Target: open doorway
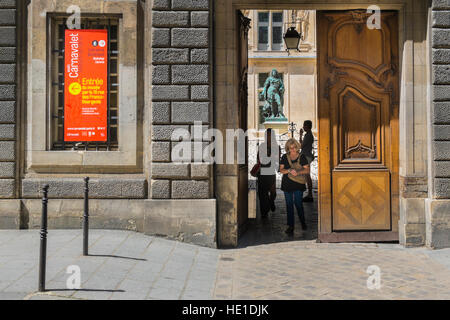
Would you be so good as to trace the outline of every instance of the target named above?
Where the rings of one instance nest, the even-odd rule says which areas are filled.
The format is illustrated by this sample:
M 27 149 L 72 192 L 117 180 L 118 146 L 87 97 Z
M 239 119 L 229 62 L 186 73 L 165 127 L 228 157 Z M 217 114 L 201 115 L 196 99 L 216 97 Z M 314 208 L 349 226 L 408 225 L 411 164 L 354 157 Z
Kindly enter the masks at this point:
M 366 241 L 398 241 L 399 197 L 399 90 L 400 58 L 399 45 L 399 18 L 405 9 L 404 5 L 383 5 L 380 28 L 370 29 L 365 24 L 370 15 L 363 5 L 328 6 L 322 3 L 316 12 L 313 5 L 293 5 L 289 0 L 279 4 L 279 9 L 272 5 L 260 9 L 256 6 L 248 5 L 255 13 L 253 20 L 253 31 L 258 38 L 253 40 L 254 52 L 249 54 L 249 31 L 239 23 L 244 20 L 238 18 L 243 11 L 252 12 L 241 3 L 231 6 L 234 10 L 234 23 L 219 14 L 216 20 L 216 27 L 223 23 L 215 32 L 220 42 L 216 44 L 216 99 L 216 125 L 220 128 L 266 128 L 260 117 L 260 102 L 258 96 L 264 74 L 277 67 L 287 85 L 285 110 L 288 120 L 279 131 L 280 145 L 290 135 L 289 124 L 296 121 L 297 128 L 293 132 L 295 139 L 304 120 L 312 120 L 316 141 L 315 154 L 317 162 L 312 164 L 316 193 L 315 201 L 306 215 L 310 220 L 309 234 L 300 233 L 297 237 L 327 242 Z M 252 191 L 253 183 L 248 174 L 242 175 L 243 167 L 218 166 L 216 170 L 216 193 L 218 201 L 218 241 L 220 246 L 237 246 L 255 215 L 248 211 L 256 201 L 256 196 L 243 195 L 243 189 Z M 314 36 L 309 45 L 317 51 L 308 52 L 306 47 L 297 54 L 287 54 L 280 43 L 280 19 L 291 16 L 294 11 L 302 16 L 307 11 L 316 20 L 308 25 Z M 246 170 L 251 168 L 256 146 L 258 139 L 249 142 L 249 161 Z M 310 78 L 313 89 L 295 89 Z M 279 209 L 283 210 L 284 194 L 277 193 Z M 271 221 L 282 223 L 286 215 L 279 215 Z M 312 67 L 307 67 L 299 62 L 312 59 Z M 308 96 L 312 91 L 312 101 L 308 101 Z M 274 56 L 272 63 L 264 62 Z M 260 236 L 266 231 L 259 230 Z
M 318 235 L 318 193 L 317 130 L 317 84 L 317 54 L 316 37 L 316 10 L 243 10 L 242 13 L 251 20 L 248 36 L 248 128 L 258 132 L 249 138 L 249 168 L 251 169 L 256 162 L 258 146 L 264 142 L 264 131 L 269 128 L 274 130 L 277 143 L 280 147 L 282 156 L 285 152 L 285 143 L 293 137 L 300 142 L 300 134 L 304 121 L 312 121 L 311 131 L 314 138 L 313 151 L 314 159 L 310 164 L 312 183 L 312 202 L 303 202 L 307 230 L 300 229 L 297 213 L 295 217 L 297 226 L 292 236 L 285 233 L 286 227 L 287 213 L 284 193 L 281 189 L 282 174 L 276 173 L 276 191 L 275 206 L 270 209 L 266 218 L 261 213 L 261 193 L 263 180 L 249 175 L 249 225 L 246 233 L 241 237 L 239 245 L 243 246 L 295 240 L 316 240 Z M 279 120 L 267 114 L 266 101 L 268 86 L 267 80 L 275 70 L 282 85 L 280 95 L 284 119 Z M 283 36 L 290 26 L 295 26 L 302 37 L 297 50 L 287 51 Z M 303 197 L 310 193 L 307 185 Z

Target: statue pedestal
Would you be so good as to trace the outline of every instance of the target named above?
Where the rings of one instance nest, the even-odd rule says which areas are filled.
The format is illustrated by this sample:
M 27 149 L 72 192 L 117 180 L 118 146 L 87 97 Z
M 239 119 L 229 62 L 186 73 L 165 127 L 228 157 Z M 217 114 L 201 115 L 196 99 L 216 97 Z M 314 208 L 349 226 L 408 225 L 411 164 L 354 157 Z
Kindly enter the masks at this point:
M 267 119 L 263 124 L 265 129 L 272 128 L 270 129 L 278 131 L 278 134 L 283 134 L 289 131 L 289 121 L 285 118 L 277 119 L 277 120 Z

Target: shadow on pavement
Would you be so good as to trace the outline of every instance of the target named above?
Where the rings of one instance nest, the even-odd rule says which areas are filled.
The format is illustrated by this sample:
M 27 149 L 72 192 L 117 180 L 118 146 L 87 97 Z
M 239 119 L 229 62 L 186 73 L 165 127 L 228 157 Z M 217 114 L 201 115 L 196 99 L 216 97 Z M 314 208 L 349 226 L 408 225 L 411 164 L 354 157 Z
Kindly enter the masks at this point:
M 295 229 L 294 233 L 291 237 L 285 233 L 287 226 L 287 218 L 284 194 L 281 190 L 277 190 L 277 197 L 275 201 L 276 207 L 275 212 L 269 212 L 268 218 L 262 219 L 258 209 L 256 219 L 250 219 L 248 223 L 248 230 L 240 237 L 238 248 L 282 242 L 295 241 L 310 241 L 317 240 L 318 234 L 318 215 L 317 190 L 313 191 L 314 202 L 303 203 L 308 230 L 302 231 L 296 208 L 295 211 Z
M 120 290 L 110 289 L 112 290 L 106 289 L 46 289 L 46 292 L 58 292 L 71 291 L 94 292 L 125 292 L 127 291 L 118 289 Z
M 106 257 L 115 258 L 126 259 L 140 261 L 147 261 L 147 259 L 139 258 L 128 257 L 124 256 L 110 255 L 104 255 L 92 254 L 88 254 L 88 256 L 93 257 Z

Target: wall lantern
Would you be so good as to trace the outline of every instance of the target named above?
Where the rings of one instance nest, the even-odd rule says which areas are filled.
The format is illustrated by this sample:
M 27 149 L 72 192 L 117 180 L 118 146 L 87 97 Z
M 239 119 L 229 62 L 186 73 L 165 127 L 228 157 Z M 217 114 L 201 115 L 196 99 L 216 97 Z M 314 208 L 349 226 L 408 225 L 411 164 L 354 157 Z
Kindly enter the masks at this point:
M 292 50 L 296 50 L 300 53 L 299 47 L 301 36 L 294 27 L 290 27 L 287 31 L 284 36 L 284 40 L 286 48 L 287 51 Z
M 296 50 L 300 52 L 299 46 L 301 41 L 305 41 L 305 35 L 307 32 L 309 21 L 309 10 L 291 10 L 291 21 L 285 24 L 287 30 L 283 37 L 284 39 L 286 50 L 289 53 L 290 50 Z M 296 30 L 298 26 L 299 31 Z

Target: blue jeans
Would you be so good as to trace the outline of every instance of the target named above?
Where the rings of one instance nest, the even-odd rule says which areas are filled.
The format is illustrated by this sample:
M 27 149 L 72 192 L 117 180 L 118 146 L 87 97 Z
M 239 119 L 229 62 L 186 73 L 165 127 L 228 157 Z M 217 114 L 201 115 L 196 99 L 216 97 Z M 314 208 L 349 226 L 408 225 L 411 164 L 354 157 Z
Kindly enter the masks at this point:
M 297 190 L 298 191 L 288 192 L 284 192 L 286 202 L 287 214 L 287 222 L 288 226 L 294 227 L 295 223 L 294 218 L 294 202 L 297 209 L 298 215 L 302 225 L 306 225 L 303 206 L 302 202 L 303 198 L 303 191 Z

